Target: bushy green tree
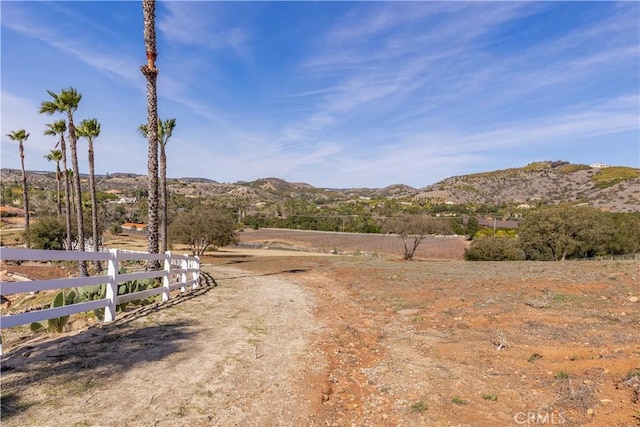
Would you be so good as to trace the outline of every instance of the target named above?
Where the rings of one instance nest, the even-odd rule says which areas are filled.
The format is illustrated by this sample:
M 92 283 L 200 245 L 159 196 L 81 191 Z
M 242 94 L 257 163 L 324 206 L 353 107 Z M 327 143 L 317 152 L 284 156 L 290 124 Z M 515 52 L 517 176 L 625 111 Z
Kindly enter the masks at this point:
M 570 258 L 576 258 L 589 257 L 606 253 L 608 243 L 613 238 L 613 224 L 610 215 L 597 209 L 586 206 L 579 207 L 567 205 L 546 208 L 530 213 L 520 225 L 518 232 L 520 245 L 528 259 L 551 260 L 564 260 Z
M 169 228 L 169 237 L 173 243 L 179 243 L 187 245 L 193 255 L 201 256 L 209 247 L 215 251 L 221 247 L 229 245 L 237 242 L 237 233 L 235 229 L 235 220 L 230 212 L 215 208 L 205 206 L 201 206 L 191 211 L 179 213 L 174 220 Z
M 470 237 L 473 238 L 475 235 L 480 229 L 478 218 L 474 216 L 470 217 L 469 217 L 467 222 L 466 229 L 466 233 L 465 234 Z
M 497 237 L 489 236 L 474 240 L 470 247 L 466 249 L 464 254 L 465 260 L 472 261 L 513 261 L 524 260 L 524 253 L 518 245 L 516 240 L 506 237 Z
M 640 253 L 640 213 L 612 213 L 610 214 L 613 231 L 611 239 L 607 242 L 605 252 L 612 255 L 625 254 Z
M 66 231 L 66 227 L 64 223 L 61 219 L 54 217 L 43 217 L 33 223 L 29 229 L 24 232 L 28 234 L 28 239 L 31 243 L 31 247 L 35 249 L 58 250 L 63 250 L 65 245 Z

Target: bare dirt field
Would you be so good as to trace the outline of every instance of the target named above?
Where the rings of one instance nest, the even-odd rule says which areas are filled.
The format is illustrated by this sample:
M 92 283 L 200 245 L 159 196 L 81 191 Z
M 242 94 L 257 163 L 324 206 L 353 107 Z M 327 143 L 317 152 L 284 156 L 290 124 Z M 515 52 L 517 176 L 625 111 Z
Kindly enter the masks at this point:
M 2 391 L 2 425 L 83 426 L 87 425 L 248 426 L 488 426 L 547 425 L 640 426 L 640 269 L 637 261 L 477 263 L 440 260 L 401 261 L 399 256 L 364 256 L 364 246 L 358 256 L 258 249 L 249 251 L 233 248 L 203 258 L 203 267 L 217 282 L 161 306 L 153 305 L 131 312 L 109 325 L 76 322 L 76 328 L 62 335 L 30 335 L 26 328 L 3 332 Z M 3 270 L 30 275 L 37 266 L 1 266 Z
M 338 254 L 369 256 L 377 256 L 394 254 L 403 255 L 403 240 L 395 235 L 383 234 L 346 233 L 315 231 L 276 229 L 261 229 L 255 230 L 247 229 L 239 234 L 240 242 L 243 247 L 255 247 L 265 249 L 292 249 L 302 251 L 324 252 Z M 430 259 L 463 259 L 464 250 L 470 244 L 462 236 L 429 236 L 422 241 L 415 253 L 415 258 Z

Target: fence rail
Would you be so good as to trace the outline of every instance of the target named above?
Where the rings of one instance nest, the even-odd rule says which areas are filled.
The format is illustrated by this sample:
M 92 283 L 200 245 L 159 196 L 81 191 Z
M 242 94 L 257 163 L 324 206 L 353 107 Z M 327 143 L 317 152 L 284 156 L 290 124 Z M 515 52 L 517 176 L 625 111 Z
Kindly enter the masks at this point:
M 12 294 L 47 290 L 76 288 L 106 284 L 106 298 L 72 304 L 66 306 L 44 309 L 9 315 L 0 316 L 0 329 L 22 325 L 102 308 L 105 309 L 104 322 L 110 322 L 116 319 L 116 308 L 118 304 L 161 294 L 163 302 L 169 300 L 171 291 L 179 288 L 184 292 L 188 286 L 197 289 L 200 275 L 200 258 L 183 255 L 175 255 L 168 251 L 164 254 L 134 253 L 113 249 L 105 253 L 7 248 L 1 247 L 0 252 L 0 259 L 4 261 L 98 261 L 107 262 L 107 275 L 19 282 L 0 282 L 0 295 L 4 296 Z M 161 278 L 162 286 L 141 291 L 118 295 L 118 285 L 125 282 L 151 278 Z M 119 273 L 121 263 L 128 261 L 165 261 L 163 270 Z

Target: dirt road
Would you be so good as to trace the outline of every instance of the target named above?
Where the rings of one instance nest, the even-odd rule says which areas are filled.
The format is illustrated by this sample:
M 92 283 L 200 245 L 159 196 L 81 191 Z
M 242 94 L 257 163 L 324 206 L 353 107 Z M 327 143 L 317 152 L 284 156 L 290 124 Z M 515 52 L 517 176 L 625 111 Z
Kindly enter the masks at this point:
M 169 307 L 147 310 L 109 325 L 94 327 L 82 332 L 48 341 L 25 344 L 6 355 L 2 378 L 2 426 L 69 426 L 100 425 L 191 426 L 315 425 L 304 390 L 304 379 L 318 373 L 308 371 L 309 367 L 322 368 L 322 358 L 313 353 L 308 341 L 319 328 L 313 316 L 314 296 L 290 279 L 296 272 L 257 275 L 226 267 L 217 267 L 215 271 L 217 287 L 204 289 L 190 298 L 178 298 L 169 303 Z

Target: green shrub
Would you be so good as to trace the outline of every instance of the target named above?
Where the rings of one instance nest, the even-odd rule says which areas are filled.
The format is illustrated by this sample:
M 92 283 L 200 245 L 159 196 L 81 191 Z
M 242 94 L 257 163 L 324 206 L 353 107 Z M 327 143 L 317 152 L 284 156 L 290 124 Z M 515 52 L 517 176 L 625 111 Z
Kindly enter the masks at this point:
M 110 230 L 111 234 L 116 235 L 120 235 L 122 232 L 122 228 L 120 224 L 115 223 L 111 225 Z
M 426 410 L 427 409 L 427 405 L 423 400 L 416 402 L 411 405 L 412 410 L 416 412 L 422 412 Z
M 515 261 L 524 260 L 524 252 L 518 247 L 517 243 L 514 239 L 499 237 L 483 237 L 475 240 L 468 249 L 466 249 L 464 254 L 465 260 L 472 261 Z
M 66 225 L 61 221 L 54 217 L 43 217 L 29 226 L 27 238 L 30 243 L 31 248 L 35 249 L 58 250 L 63 250 L 66 233 Z

